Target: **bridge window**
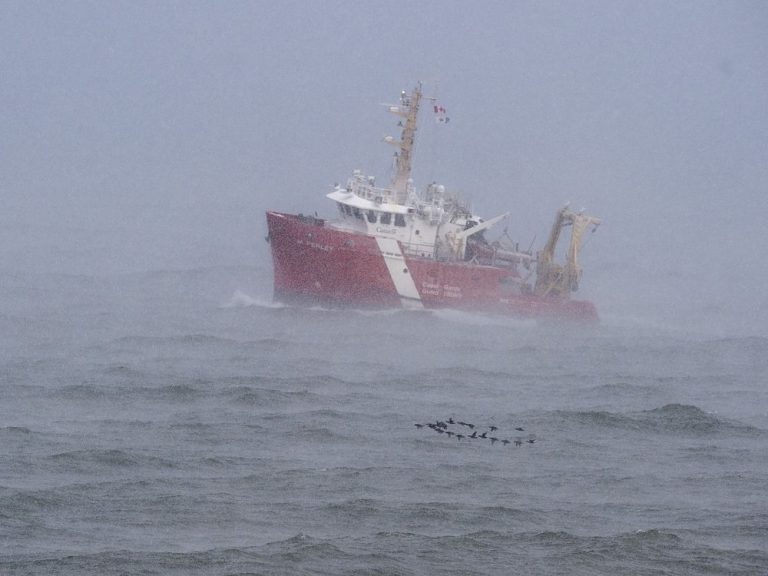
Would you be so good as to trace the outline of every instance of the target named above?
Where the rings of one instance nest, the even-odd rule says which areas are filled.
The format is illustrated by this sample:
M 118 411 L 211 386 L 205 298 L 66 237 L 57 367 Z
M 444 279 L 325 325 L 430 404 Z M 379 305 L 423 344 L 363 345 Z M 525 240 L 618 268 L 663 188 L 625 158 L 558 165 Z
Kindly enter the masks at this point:
M 376 212 L 373 210 L 368 210 L 367 213 L 367 219 L 369 223 L 376 223 L 377 219 L 376 216 Z
M 406 225 L 405 218 L 403 214 L 395 214 L 395 226 L 401 227 L 405 227 Z
M 355 207 L 353 209 L 353 213 L 355 217 L 362 220 L 363 218 L 363 216 L 359 208 Z
M 340 203 L 337 203 L 338 208 L 340 213 L 343 214 L 344 214 L 344 205 L 339 202 Z
M 391 224 L 391 213 L 387 212 L 382 212 L 380 215 L 380 220 L 379 220 L 381 224 L 387 225 Z
M 344 210 L 347 215 L 351 215 L 352 211 L 350 206 L 346 204 L 343 204 Z

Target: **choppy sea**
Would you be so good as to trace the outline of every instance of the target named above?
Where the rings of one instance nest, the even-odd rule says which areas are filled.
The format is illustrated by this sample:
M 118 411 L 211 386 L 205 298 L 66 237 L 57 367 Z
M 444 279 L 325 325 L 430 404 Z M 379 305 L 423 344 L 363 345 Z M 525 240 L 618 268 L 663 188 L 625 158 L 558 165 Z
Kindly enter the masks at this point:
M 606 318 L 596 327 L 559 327 L 456 312 L 375 312 L 292 308 L 271 303 L 268 269 L 211 268 L 100 276 L 21 273 L 3 275 L 0 296 L 0 575 L 196 575 L 279 574 L 755 575 L 768 573 L 768 338 L 697 334 L 625 319 Z

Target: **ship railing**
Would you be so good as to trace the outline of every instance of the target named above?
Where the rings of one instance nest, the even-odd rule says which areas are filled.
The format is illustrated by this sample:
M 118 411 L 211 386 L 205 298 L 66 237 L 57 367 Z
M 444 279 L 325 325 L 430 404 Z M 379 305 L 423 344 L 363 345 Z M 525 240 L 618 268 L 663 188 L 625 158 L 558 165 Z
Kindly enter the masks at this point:
M 363 177 L 357 177 L 350 179 L 349 183 L 351 192 L 357 196 L 374 202 L 378 204 L 391 202 L 390 201 L 393 192 L 390 189 L 377 187 Z
M 401 242 L 402 248 L 405 255 L 428 258 L 434 258 L 435 254 L 434 245 L 426 243 L 409 243 Z

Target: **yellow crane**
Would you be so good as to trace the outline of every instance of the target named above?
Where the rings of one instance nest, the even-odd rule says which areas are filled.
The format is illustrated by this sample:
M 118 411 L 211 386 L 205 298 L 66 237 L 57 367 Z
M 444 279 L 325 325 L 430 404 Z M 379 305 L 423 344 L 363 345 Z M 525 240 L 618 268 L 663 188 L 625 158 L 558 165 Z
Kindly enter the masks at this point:
M 578 255 L 582 245 L 581 240 L 584 233 L 588 227 L 593 226 L 593 232 L 602 221 L 598 218 L 586 215 L 581 212 L 572 212 L 567 205 L 557 212 L 547 243 L 537 256 L 536 279 L 534 294 L 541 296 L 566 297 L 573 291 L 577 290 L 582 270 L 578 263 Z M 555 251 L 562 229 L 567 226 L 571 226 L 571 237 L 564 264 L 555 263 Z

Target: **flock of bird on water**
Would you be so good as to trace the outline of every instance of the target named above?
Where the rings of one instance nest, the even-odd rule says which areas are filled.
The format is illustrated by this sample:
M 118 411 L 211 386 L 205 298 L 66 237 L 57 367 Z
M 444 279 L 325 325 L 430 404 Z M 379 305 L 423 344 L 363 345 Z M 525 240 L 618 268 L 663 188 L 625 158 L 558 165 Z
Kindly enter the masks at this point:
M 478 433 L 477 426 L 471 423 L 460 421 L 456 421 L 451 417 L 444 421 L 440 420 L 434 422 L 413 424 L 419 429 L 428 428 L 440 434 L 444 434 L 449 437 L 454 437 L 459 441 L 466 439 L 475 440 L 489 440 L 492 445 L 499 441 L 505 446 L 511 443 L 516 447 L 522 446 L 523 442 L 533 444 L 536 440 L 535 435 L 530 435 L 525 439 L 518 437 L 512 440 L 506 438 L 501 439 L 497 436 L 489 436 L 497 431 L 498 427 L 494 425 L 489 426 L 482 433 Z M 451 426 L 461 426 L 473 431 L 470 435 L 470 432 L 462 433 L 448 427 Z M 515 430 L 519 432 L 525 432 L 524 428 L 516 426 Z

